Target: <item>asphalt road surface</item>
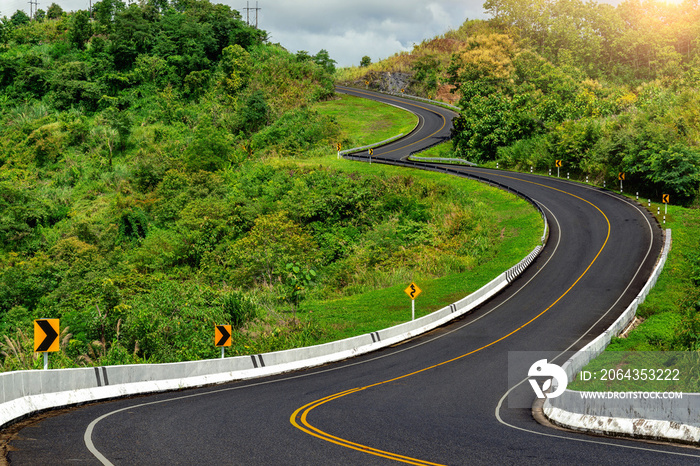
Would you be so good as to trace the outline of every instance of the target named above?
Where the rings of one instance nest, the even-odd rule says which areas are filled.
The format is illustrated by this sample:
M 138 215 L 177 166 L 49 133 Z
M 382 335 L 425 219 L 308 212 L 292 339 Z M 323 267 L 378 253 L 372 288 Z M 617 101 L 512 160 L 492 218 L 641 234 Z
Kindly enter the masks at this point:
M 10 443 L 9 459 L 13 465 L 72 464 L 164 465 L 181 464 L 311 464 L 517 464 L 627 464 L 644 465 L 699 464 L 700 449 L 591 436 L 554 429 L 535 422 L 530 406 L 535 397 L 528 383 L 517 384 L 529 369 L 509 362 L 509 355 L 529 353 L 532 363 L 544 356 L 561 365 L 566 357 L 551 357 L 579 348 L 603 331 L 633 299 L 650 273 L 661 249 L 661 230 L 646 210 L 613 194 L 569 182 L 509 172 L 459 168 L 465 174 L 476 174 L 514 187 L 536 200 L 546 212 L 551 229 L 547 246 L 532 266 L 503 293 L 461 320 L 403 344 L 344 362 L 276 377 L 88 405 L 37 421 L 21 429 Z M 405 140 L 374 152 L 378 161 L 400 160 L 421 146 L 449 135 L 451 112 L 425 104 L 357 91 L 343 90 L 405 106 L 420 114 L 421 128 Z

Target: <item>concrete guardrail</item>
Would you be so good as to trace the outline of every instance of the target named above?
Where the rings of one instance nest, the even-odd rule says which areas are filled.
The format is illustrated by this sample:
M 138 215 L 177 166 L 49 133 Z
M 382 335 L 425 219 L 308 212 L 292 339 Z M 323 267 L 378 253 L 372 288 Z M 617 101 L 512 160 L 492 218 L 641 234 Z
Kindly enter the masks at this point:
M 624 394 L 624 398 L 584 398 L 581 392 L 567 389 L 560 397 L 545 399 L 543 410 L 546 417 L 555 424 L 581 431 L 654 439 L 663 439 L 691 443 L 700 443 L 700 393 L 683 393 L 681 398 L 668 398 L 644 397 L 637 392 Z M 592 341 L 573 356 L 562 366 L 570 381 L 574 380 L 578 373 L 607 347 L 613 337 L 622 332 L 634 318 L 637 308 L 644 300 L 655 284 L 665 264 L 671 245 L 671 230 L 667 228 L 662 253 L 651 276 L 638 295 L 618 319 L 602 334 Z

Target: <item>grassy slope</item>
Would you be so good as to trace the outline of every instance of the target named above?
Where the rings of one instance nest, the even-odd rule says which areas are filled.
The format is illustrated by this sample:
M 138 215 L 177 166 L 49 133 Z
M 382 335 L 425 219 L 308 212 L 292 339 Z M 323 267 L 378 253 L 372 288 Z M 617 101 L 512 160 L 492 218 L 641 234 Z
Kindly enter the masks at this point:
M 424 292 L 416 299 L 416 318 L 454 302 L 479 288 L 527 255 L 539 241 L 542 231 L 542 223 L 540 217 L 528 203 L 512 195 L 473 181 L 412 169 L 411 174 L 415 177 L 449 185 L 450 189 L 465 190 L 482 205 L 493 210 L 493 215 L 497 216 L 502 229 L 498 234 L 504 239 L 492 259 L 467 272 L 433 279 L 417 276 L 412 278 Z M 411 309 L 410 301 L 403 291 L 409 282 L 387 288 L 331 301 L 307 303 L 305 307 L 310 310 L 315 320 L 331 331 L 327 336 L 329 340 L 357 335 L 392 326 L 410 319 Z M 344 96 L 340 99 L 317 105 L 326 113 L 344 115 L 344 127 L 350 140 L 359 142 L 363 131 L 372 131 L 361 140 L 367 143 L 385 139 L 405 128 L 405 113 L 386 105 L 382 116 L 373 112 L 374 103 L 361 99 Z M 406 174 L 406 169 L 394 167 L 337 160 L 335 156 L 328 156 L 322 159 L 313 159 L 299 164 L 324 164 L 340 170 L 380 174 L 389 177 L 395 174 Z M 387 115 L 394 115 L 388 120 L 394 120 L 391 127 L 387 126 Z M 347 101 L 353 105 L 346 106 Z
M 377 102 L 353 96 L 338 94 L 336 99 L 318 103 L 314 107 L 320 114 L 333 117 L 342 128 L 341 139 L 347 142 L 347 148 L 362 146 L 383 141 L 401 133 L 407 134 L 418 124 L 418 117 L 409 112 Z

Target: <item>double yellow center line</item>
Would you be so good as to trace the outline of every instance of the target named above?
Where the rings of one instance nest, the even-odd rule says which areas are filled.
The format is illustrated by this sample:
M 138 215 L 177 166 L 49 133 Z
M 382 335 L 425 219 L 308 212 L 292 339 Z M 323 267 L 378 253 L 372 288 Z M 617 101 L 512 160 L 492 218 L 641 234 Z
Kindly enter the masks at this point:
M 604 242 L 596 255 L 588 266 L 566 291 L 544 310 L 524 324 L 501 337 L 477 349 L 440 363 L 397 377 L 362 387 L 348 390 L 325 397 L 307 404 L 294 411 L 290 417 L 290 423 L 295 427 L 310 435 L 341 446 L 373 455 L 390 459 L 407 464 L 422 465 L 434 465 L 438 464 L 374 448 L 334 436 L 315 427 L 308 422 L 308 415 L 312 410 L 327 403 L 361 391 L 410 377 L 453 362 L 483 350 L 506 339 L 529 325 L 547 312 L 569 293 L 573 288 L 588 272 L 603 251 L 610 237 L 611 227 L 609 219 L 598 206 L 587 200 L 563 190 L 535 182 L 502 175 L 496 175 L 502 177 L 529 183 L 557 191 L 571 196 L 589 204 L 601 213 L 607 224 L 607 234 Z

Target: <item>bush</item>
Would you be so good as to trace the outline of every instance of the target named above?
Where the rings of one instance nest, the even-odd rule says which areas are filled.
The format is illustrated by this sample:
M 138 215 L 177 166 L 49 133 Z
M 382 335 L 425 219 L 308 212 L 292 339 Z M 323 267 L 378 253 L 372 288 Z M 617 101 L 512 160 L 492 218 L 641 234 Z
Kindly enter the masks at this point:
M 191 142 L 185 152 L 186 163 L 189 170 L 194 171 L 202 170 L 209 171 L 217 171 L 229 165 L 230 163 L 229 157 L 232 151 L 232 142 L 230 136 L 221 129 L 213 126 L 210 120 L 206 119 L 201 123 L 196 128 Z
M 253 302 L 243 294 L 238 292 L 230 292 L 223 295 L 220 299 L 224 314 L 230 317 L 229 324 L 235 329 L 239 329 L 248 322 L 256 318 L 258 314 L 257 308 Z

